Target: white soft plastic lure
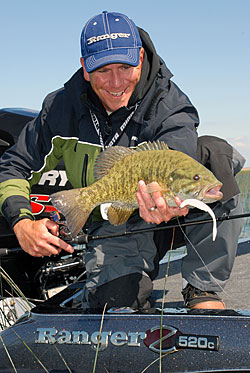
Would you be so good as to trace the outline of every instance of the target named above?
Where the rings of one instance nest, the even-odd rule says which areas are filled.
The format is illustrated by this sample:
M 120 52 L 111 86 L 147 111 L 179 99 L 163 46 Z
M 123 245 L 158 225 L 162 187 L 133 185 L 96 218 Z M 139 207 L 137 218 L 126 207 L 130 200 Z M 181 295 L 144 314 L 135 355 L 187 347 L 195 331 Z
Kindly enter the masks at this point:
M 180 206 L 182 208 L 189 205 L 190 206 L 192 206 L 209 213 L 211 217 L 213 220 L 213 241 L 215 241 L 217 235 L 217 231 L 216 220 L 214 213 L 210 207 L 203 202 L 195 199 L 187 199 L 183 201 Z

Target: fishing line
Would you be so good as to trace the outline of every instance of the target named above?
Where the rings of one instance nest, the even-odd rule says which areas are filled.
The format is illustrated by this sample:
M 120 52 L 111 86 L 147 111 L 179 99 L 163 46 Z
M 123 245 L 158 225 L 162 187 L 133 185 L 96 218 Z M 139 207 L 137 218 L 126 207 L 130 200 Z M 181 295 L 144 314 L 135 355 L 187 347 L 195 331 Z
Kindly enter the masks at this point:
M 168 259 L 165 277 L 164 282 L 162 300 L 161 314 L 160 325 L 160 352 L 159 369 L 160 373 L 162 372 L 162 336 L 163 324 L 164 306 L 165 299 L 166 293 L 166 289 L 168 274 L 169 273 L 170 261 L 171 254 L 173 250 L 173 247 L 175 235 L 175 228 L 173 228 L 172 238 L 169 252 L 168 253 Z
M 183 229 L 179 221 L 178 216 L 177 218 L 177 222 L 178 220 L 179 227 L 181 230 L 184 236 L 188 242 L 194 250 L 196 254 L 209 274 L 210 275 L 221 290 L 223 293 L 231 299 L 233 299 L 233 297 L 228 293 L 225 290 L 219 283 L 215 277 L 213 275 L 209 269 L 199 253 L 186 234 Z

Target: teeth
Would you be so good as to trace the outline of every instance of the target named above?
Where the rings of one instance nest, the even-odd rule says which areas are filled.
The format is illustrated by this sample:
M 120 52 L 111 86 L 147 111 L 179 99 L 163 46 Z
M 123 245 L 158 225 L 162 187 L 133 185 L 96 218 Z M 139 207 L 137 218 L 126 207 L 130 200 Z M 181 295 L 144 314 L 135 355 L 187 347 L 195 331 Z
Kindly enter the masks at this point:
M 117 97 L 122 95 L 124 91 L 120 91 L 122 92 L 109 92 L 110 94 Z

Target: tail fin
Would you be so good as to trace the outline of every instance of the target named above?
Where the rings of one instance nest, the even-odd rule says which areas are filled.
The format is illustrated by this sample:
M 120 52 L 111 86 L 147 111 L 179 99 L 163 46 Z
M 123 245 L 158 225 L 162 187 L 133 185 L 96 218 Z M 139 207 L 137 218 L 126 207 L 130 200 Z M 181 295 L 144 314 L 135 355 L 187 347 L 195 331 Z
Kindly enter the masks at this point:
M 55 193 L 51 195 L 51 199 L 52 203 L 57 210 L 64 215 L 67 222 L 68 227 L 74 237 L 75 237 L 82 228 L 87 220 L 92 210 L 92 207 L 90 210 L 89 206 L 83 207 L 78 205 L 77 200 L 80 195 L 81 188 L 77 189 L 73 189 Z

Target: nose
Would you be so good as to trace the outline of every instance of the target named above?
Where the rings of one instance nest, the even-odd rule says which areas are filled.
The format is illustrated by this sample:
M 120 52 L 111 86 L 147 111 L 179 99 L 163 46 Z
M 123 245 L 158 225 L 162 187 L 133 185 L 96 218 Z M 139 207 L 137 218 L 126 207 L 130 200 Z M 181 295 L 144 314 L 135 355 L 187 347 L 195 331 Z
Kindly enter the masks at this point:
M 110 82 L 110 86 L 114 88 L 117 88 L 122 86 L 123 80 L 120 72 L 118 71 L 120 70 L 113 70 L 111 75 Z

